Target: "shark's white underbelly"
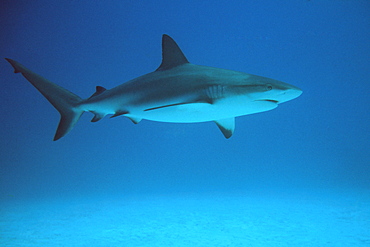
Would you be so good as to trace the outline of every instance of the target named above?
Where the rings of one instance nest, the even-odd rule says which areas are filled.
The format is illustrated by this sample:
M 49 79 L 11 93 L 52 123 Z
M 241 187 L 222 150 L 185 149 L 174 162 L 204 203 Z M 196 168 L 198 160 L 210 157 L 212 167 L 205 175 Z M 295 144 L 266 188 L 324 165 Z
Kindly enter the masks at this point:
M 130 116 L 155 121 L 166 122 L 189 123 L 210 121 L 229 118 L 271 110 L 277 107 L 276 103 L 265 101 L 255 101 L 245 104 L 238 104 L 230 105 L 230 102 L 221 102 L 216 104 L 202 103 L 197 103 L 185 104 L 144 111 L 134 111 L 126 116 Z

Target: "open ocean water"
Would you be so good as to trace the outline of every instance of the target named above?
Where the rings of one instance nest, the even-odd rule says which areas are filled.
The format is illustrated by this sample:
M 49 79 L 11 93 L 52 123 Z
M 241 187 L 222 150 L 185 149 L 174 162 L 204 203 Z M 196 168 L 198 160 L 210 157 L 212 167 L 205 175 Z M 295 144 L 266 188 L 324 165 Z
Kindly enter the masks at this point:
M 161 62 L 161 35 L 168 34 L 175 40 L 191 63 L 245 72 L 284 81 L 302 89 L 303 95 L 270 111 L 236 118 L 236 129 L 231 139 L 225 139 L 214 123 L 177 124 L 156 122 L 144 120 L 136 125 L 125 117 L 105 118 L 97 123 L 90 123 L 91 114 L 85 113 L 71 132 L 56 142 L 52 141 L 60 114 L 19 74 L 13 74 L 13 68 L 4 60 L 0 62 L 0 115 L 0 246 L 292 246 L 370 246 L 370 58 L 370 2 L 366 0 L 208 1 L 44 1 L 3 0 L 0 7 L 0 56 L 16 60 L 38 74 L 84 98 L 90 97 L 98 86 L 110 88 L 155 70 Z

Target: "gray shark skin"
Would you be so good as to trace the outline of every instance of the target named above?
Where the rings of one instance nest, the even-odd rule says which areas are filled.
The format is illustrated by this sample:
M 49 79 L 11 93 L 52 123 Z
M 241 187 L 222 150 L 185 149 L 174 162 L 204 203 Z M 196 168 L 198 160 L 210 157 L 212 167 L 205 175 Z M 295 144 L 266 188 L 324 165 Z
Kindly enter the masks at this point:
M 13 68 L 15 73 L 20 73 L 59 111 L 61 118 L 54 139 L 58 140 L 70 131 L 84 112 L 90 112 L 94 114 L 92 122 L 98 121 L 107 115 L 113 115 L 110 117 L 125 116 L 135 123 L 139 123 L 143 119 L 165 122 L 188 123 L 214 121 L 220 129 L 226 138 L 230 138 L 234 132 L 235 124 L 235 117 L 266 111 L 276 108 L 279 104 L 293 99 L 301 95 L 302 91 L 298 88 L 283 82 L 255 75 L 234 71 L 191 64 L 173 39 L 167 35 L 162 36 L 162 63 L 155 71 L 129 81 L 109 90 L 100 86 L 96 86 L 96 91 L 91 97 L 84 99 L 51 82 L 26 68 L 16 61 L 6 58 Z

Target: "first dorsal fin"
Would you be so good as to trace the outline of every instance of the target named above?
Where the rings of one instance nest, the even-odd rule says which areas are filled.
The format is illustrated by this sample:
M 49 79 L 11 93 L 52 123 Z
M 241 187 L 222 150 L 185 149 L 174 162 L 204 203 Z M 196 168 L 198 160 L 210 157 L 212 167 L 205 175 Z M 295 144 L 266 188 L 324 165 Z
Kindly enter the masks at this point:
M 162 62 L 160 66 L 158 67 L 156 71 L 161 71 L 168 70 L 170 69 L 189 62 L 175 41 L 169 36 L 165 34 L 162 37 Z

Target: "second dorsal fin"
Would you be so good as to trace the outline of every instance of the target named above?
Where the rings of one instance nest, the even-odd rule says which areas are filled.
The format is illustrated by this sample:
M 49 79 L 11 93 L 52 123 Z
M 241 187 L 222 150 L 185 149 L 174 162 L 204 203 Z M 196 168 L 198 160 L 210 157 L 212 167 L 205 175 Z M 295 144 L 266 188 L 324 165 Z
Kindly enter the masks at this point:
M 162 37 L 162 62 L 160 66 L 158 67 L 156 71 L 161 71 L 168 70 L 172 68 L 176 67 L 189 62 L 175 41 L 169 36 L 165 34 Z
M 96 86 L 96 92 L 92 95 L 89 97 L 89 99 L 102 93 L 107 90 L 103 87 L 101 86 Z

